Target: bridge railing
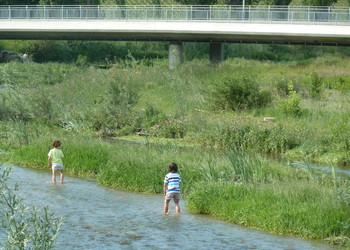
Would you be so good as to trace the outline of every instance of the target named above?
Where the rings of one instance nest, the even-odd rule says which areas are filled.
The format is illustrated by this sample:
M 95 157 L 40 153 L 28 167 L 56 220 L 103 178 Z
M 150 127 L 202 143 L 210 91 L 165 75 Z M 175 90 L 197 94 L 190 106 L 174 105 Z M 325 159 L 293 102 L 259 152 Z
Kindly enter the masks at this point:
M 250 5 L 246 6 L 236 5 L 193 6 L 187 5 L 165 5 L 161 6 L 139 5 L 124 5 L 108 6 L 104 5 L 94 6 L 70 6 L 66 5 L 60 6 L 55 5 L 45 6 L 8 6 L 0 5 L 0 19 L 86 19 L 117 20 L 166 21 L 196 21 L 219 22 L 235 22 L 239 21 L 250 22 L 284 22 L 297 23 L 295 22 L 312 23 L 321 22 L 339 24 L 350 24 L 350 8 L 321 7 L 301 6 L 272 6 Z

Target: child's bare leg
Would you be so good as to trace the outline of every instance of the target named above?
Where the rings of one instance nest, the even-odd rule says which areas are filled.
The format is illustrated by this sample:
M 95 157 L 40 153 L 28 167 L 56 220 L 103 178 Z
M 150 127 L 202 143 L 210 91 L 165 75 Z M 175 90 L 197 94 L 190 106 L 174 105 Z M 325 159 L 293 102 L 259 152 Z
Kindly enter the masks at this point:
M 169 200 L 166 200 L 165 198 L 164 205 L 164 214 L 168 214 L 169 204 Z
M 56 183 L 56 172 L 53 168 L 52 173 L 52 183 Z
M 177 215 L 178 214 L 180 214 L 180 206 L 178 201 L 176 204 L 175 202 L 175 207 Z
M 64 170 L 60 170 L 60 182 L 62 185 L 64 178 Z

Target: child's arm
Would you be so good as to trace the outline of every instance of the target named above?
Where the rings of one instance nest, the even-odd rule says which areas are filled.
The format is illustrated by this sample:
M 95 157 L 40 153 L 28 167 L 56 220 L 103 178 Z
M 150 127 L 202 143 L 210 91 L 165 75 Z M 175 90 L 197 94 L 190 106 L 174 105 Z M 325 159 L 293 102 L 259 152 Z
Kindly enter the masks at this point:
M 48 160 L 48 167 L 52 166 L 51 165 L 51 157 L 49 155 Z
M 164 197 L 166 194 L 166 192 L 168 184 L 166 183 L 164 183 L 163 192 L 164 190 Z

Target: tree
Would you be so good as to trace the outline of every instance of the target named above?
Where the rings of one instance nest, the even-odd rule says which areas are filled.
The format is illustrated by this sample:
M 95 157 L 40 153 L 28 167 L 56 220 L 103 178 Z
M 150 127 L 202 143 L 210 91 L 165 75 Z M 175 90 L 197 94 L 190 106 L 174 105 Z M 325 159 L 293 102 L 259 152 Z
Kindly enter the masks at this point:
M 100 3 L 100 1 L 98 0 L 40 0 L 39 3 L 41 5 L 99 5 Z
M 2 5 L 35 5 L 39 4 L 39 0 L 3 0 Z
M 181 4 L 192 5 L 215 5 L 217 2 L 217 0 L 177 0 L 177 2 Z
M 124 5 L 126 4 L 125 2 L 127 1 L 123 0 L 100 0 L 100 4 L 103 5 Z
M 302 0 L 302 5 L 309 6 L 330 6 L 337 2 L 337 0 Z
M 224 3 L 228 5 L 243 5 L 243 0 L 225 0 Z M 245 5 L 251 5 L 258 4 L 258 0 L 246 0 L 244 1 Z

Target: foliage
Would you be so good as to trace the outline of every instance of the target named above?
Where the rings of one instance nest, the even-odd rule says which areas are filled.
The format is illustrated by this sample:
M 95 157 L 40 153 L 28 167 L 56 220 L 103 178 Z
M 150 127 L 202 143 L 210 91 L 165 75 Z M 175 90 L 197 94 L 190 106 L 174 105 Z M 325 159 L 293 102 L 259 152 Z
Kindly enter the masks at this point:
M 138 93 L 134 92 L 130 82 L 128 81 L 127 76 L 124 77 L 116 76 L 110 83 L 104 98 L 98 105 L 98 109 L 93 110 L 95 111 L 90 117 L 91 121 L 95 124 L 92 126 L 96 129 L 101 129 L 107 131 L 122 128 L 127 125 L 131 125 L 132 121 L 131 113 L 133 112 L 132 108 L 137 102 L 139 97 Z
M 163 42 L 152 42 L 148 43 L 144 42 L 110 42 L 88 41 L 56 41 L 46 40 L 44 41 L 25 41 L 21 42 L 15 41 L 6 41 L 4 46 L 15 53 L 25 53 L 35 62 L 59 62 L 74 63 L 82 59 L 87 63 L 95 65 L 104 64 L 109 62 L 124 61 L 130 51 L 132 51 L 134 58 L 148 60 L 155 58 L 165 58 L 167 55 L 167 43 Z
M 76 65 L 79 66 L 86 66 L 88 61 L 88 57 L 86 55 L 82 56 L 84 55 L 78 55 L 77 59 L 76 60 Z
M 217 0 L 177 0 L 178 3 L 188 5 L 215 5 L 217 2 Z
M 2 223 L 2 229 L 6 232 L 7 236 L 6 242 L 1 243 L 3 248 L 10 249 L 52 249 L 54 246 L 54 242 L 57 237 L 61 225 L 64 220 L 55 218 L 54 214 L 50 213 L 47 206 L 42 211 L 38 211 L 35 207 L 31 208 L 26 206 L 23 199 L 17 194 L 18 190 L 18 185 L 11 187 L 7 184 L 11 170 L 9 167 L 2 170 L 0 177 L 0 200 Z
M 319 97 L 322 89 L 323 81 L 321 77 L 316 73 L 312 73 L 310 77 L 311 84 L 311 88 L 310 93 L 311 97 L 316 98 L 314 97 Z
M 177 138 L 182 138 L 185 136 L 186 130 L 183 121 L 180 119 L 173 118 L 168 120 L 167 120 L 159 124 L 159 127 L 154 129 L 152 134 L 160 137 L 176 139 Z
M 338 1 L 334 0 L 303 0 L 302 3 L 302 5 L 309 6 L 330 6 Z
M 341 225 L 340 221 L 347 221 L 349 216 L 347 208 L 343 205 L 339 205 L 339 200 L 334 200 L 334 193 L 319 185 L 312 181 L 294 181 L 290 180 L 286 182 L 276 182 L 272 186 L 264 184 L 246 185 L 242 185 L 235 183 L 219 182 L 215 183 L 199 184 L 194 187 L 194 191 L 188 196 L 188 211 L 199 213 L 211 214 L 218 218 L 243 225 L 257 227 L 267 230 L 276 230 L 283 234 L 292 234 L 314 238 L 328 238 L 328 240 L 336 239 L 335 233 L 341 241 L 340 244 L 344 244 L 348 241 L 349 229 L 346 225 Z M 339 213 L 333 213 L 336 209 Z M 326 227 L 331 224 L 335 226 Z M 326 231 L 320 228 L 327 228 Z
M 260 91 L 257 83 L 255 79 L 251 76 L 243 74 L 236 74 L 238 75 L 220 77 L 215 81 L 214 100 L 216 106 L 220 109 L 242 110 L 257 107 L 259 108 L 267 106 L 272 100 L 271 94 L 267 91 Z
M 296 92 L 293 88 L 293 84 L 291 83 L 289 83 L 288 88 L 289 91 L 287 99 L 281 101 L 280 106 L 283 113 L 287 115 L 298 116 L 299 116 L 302 114 L 302 110 L 300 106 L 300 102 L 301 100 L 298 96 Z

